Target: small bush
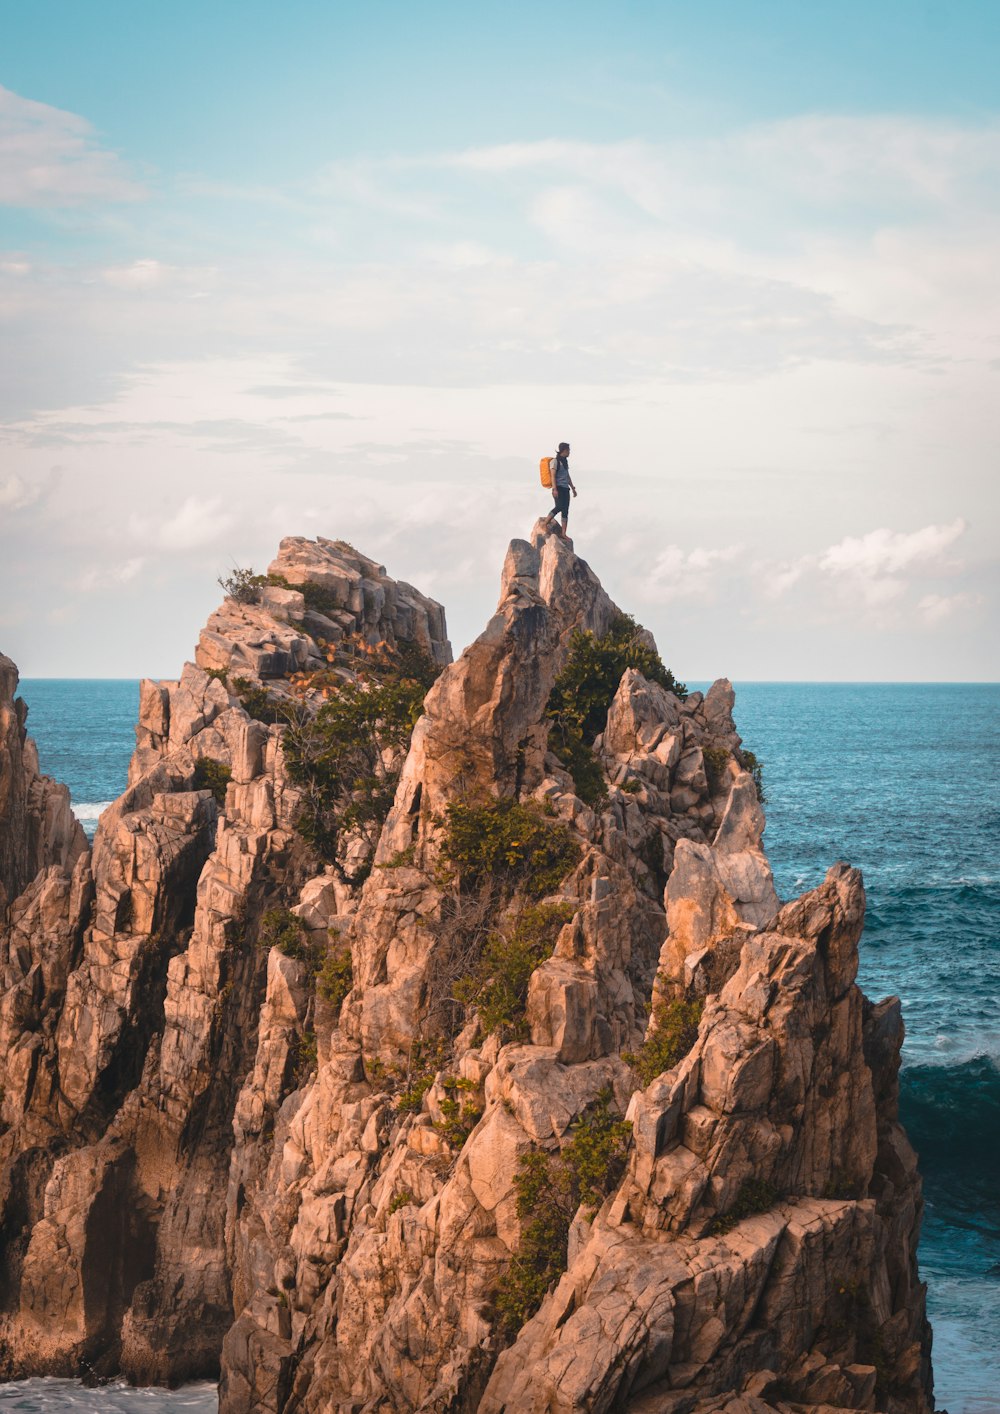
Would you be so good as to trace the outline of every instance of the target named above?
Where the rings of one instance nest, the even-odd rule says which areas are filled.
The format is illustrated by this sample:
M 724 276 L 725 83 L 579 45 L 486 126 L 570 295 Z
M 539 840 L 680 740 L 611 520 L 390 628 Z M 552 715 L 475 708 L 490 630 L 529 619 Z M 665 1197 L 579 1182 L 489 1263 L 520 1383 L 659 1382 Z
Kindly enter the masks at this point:
M 290 716 L 288 706 L 273 696 L 263 687 L 244 677 L 235 677 L 230 685 L 232 691 L 239 699 L 244 709 L 250 717 L 267 725 L 288 723 Z
M 581 848 L 568 827 L 550 820 L 537 805 L 520 803 L 512 800 L 495 800 L 483 805 L 453 803 L 447 809 L 444 855 L 457 870 L 462 891 L 471 891 L 492 880 L 500 883 L 510 894 L 520 887 L 529 897 L 539 898 L 555 889 L 578 862 Z
M 335 591 L 315 581 L 307 581 L 296 586 L 288 586 L 299 590 L 303 595 L 306 609 L 326 617 L 330 617 L 343 609 L 343 605 L 339 603 Z
M 318 1047 L 315 1031 L 308 1029 L 298 1035 L 295 1053 L 295 1076 L 299 1084 L 304 1083 L 316 1069 L 318 1062 Z
M 678 1063 L 690 1051 L 696 1040 L 703 1009 L 703 1001 L 676 998 L 655 1007 L 646 1037 L 638 1053 L 628 1053 L 623 1057 L 635 1072 L 643 1088 Z
M 230 767 L 215 759 L 208 757 L 201 757 L 195 762 L 193 790 L 210 790 L 217 803 L 222 807 L 225 803 L 227 786 L 231 779 L 231 771 Z
M 575 793 L 586 804 L 599 811 L 607 802 L 608 796 L 607 782 L 604 771 L 593 747 L 570 731 L 555 740 L 550 738 L 550 745 L 573 779 Z
M 688 691 L 663 664 L 659 654 L 643 641 L 638 623 L 628 615 L 617 615 L 606 633 L 600 636 L 585 630 L 575 630 L 569 639 L 569 653 L 550 695 L 545 715 L 551 724 L 549 745 L 573 776 L 577 794 L 590 805 L 601 806 L 606 798 L 606 783 L 592 747 L 595 739 L 604 728 L 608 711 L 625 671 L 631 667 L 682 699 Z
M 439 1102 L 443 1119 L 435 1123 L 435 1128 L 455 1149 L 460 1149 L 482 1115 L 483 1109 L 476 1099 L 470 1097 L 477 1089 L 476 1083 L 463 1077 L 444 1076 L 441 1083 L 449 1094 Z
M 769 1210 L 779 1199 L 781 1195 L 769 1182 L 759 1179 L 749 1179 L 742 1184 L 731 1207 L 727 1213 L 718 1215 L 708 1227 L 709 1234 L 722 1234 L 730 1231 L 743 1219 Z
M 317 977 L 317 990 L 324 999 L 338 1010 L 353 986 L 352 957 L 350 947 L 345 943 L 338 941 L 329 948 L 321 964 Z
M 362 667 L 367 676 L 355 681 L 337 681 L 334 695 L 314 716 L 292 722 L 283 740 L 289 776 L 302 790 L 302 803 L 297 824 L 298 832 L 347 878 L 336 854 L 343 835 L 358 834 L 368 847 L 368 860 L 348 881 L 359 884 L 370 871 L 370 856 L 394 798 L 403 757 L 426 694 L 438 671 L 428 656 L 412 644 L 369 653 Z
M 402 1113 L 417 1113 L 421 1110 L 424 1096 L 434 1081 L 446 1058 L 447 1045 L 442 1035 L 414 1042 L 405 1067 L 395 1064 L 388 1066 L 375 1060 L 368 1069 L 373 1082 L 377 1079 L 396 1091 L 396 1109 Z
M 389 1202 L 387 1211 L 390 1216 L 404 1207 L 414 1203 L 414 1198 L 411 1192 L 407 1189 L 403 1189 L 396 1193 Z
M 766 796 L 763 783 L 763 771 L 764 763 L 758 758 L 754 752 L 741 748 L 739 754 L 740 764 L 750 773 L 754 783 L 758 800 L 762 804 L 766 803 Z
M 702 748 L 702 752 L 706 775 L 711 793 L 715 794 L 720 787 L 726 766 L 731 757 L 729 752 L 721 747 L 706 746 Z
M 245 605 L 258 602 L 260 588 L 267 583 L 267 575 L 255 573 L 252 568 L 234 566 L 230 574 L 218 577 L 218 583 L 227 597 Z
M 258 937 L 259 946 L 269 949 L 273 947 L 292 959 L 313 964 L 315 960 L 315 950 L 300 918 L 288 909 L 278 907 L 267 910 L 262 916 Z
M 400 1090 L 396 1098 L 396 1109 L 401 1113 L 418 1113 L 422 1110 L 424 1096 L 430 1088 L 434 1081 L 434 1072 L 417 1075 Z
M 221 668 L 212 668 L 204 670 L 208 678 L 218 681 L 224 685 L 228 685 L 228 670 Z
M 537 967 L 551 955 L 560 930 L 573 916 L 575 910 L 572 904 L 536 904 L 524 907 L 507 929 L 492 932 L 471 974 L 459 980 L 455 988 L 456 999 L 477 1011 L 484 1034 L 498 1033 L 503 1041 L 520 1038 L 525 1034 L 525 1009 L 531 975 Z
M 415 845 L 411 843 L 403 849 L 399 850 L 389 859 L 380 866 L 385 869 L 394 869 L 414 866 L 415 859 Z
M 519 1246 L 499 1284 L 495 1304 L 503 1333 L 511 1338 L 538 1309 L 546 1293 L 566 1269 L 569 1226 L 580 1204 L 595 1210 L 621 1179 L 630 1127 L 611 1110 L 612 1093 L 605 1089 L 588 1112 L 573 1126 L 570 1139 L 559 1154 L 553 1155 L 543 1150 L 532 1150 L 521 1157 L 515 1183 L 517 1216 L 523 1221 Z

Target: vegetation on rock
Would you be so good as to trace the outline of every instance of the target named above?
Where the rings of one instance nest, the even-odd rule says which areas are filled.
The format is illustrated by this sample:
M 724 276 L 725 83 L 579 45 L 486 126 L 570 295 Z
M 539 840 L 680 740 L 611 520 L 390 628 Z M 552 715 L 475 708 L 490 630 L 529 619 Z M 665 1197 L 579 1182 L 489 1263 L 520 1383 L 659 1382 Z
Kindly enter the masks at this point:
M 300 917 L 287 908 L 275 907 L 269 909 L 262 914 L 258 936 L 259 945 L 264 948 L 276 948 L 286 956 L 298 961 L 313 963 L 315 951 Z
M 411 643 L 394 650 L 385 644 L 367 654 L 357 667 L 358 676 L 349 682 L 337 677 L 325 685 L 332 695 L 313 717 L 302 714 L 290 723 L 283 742 L 289 778 L 303 791 L 297 826 L 300 833 L 349 883 L 360 883 L 368 875 L 378 835 L 393 800 L 406 749 L 427 692 L 438 674 L 430 656 Z M 340 859 L 340 847 L 348 835 L 364 843 L 362 862 L 350 873 Z
M 458 802 L 448 806 L 443 854 L 457 871 L 461 890 L 467 893 L 493 881 L 509 894 L 519 889 L 535 900 L 554 890 L 580 859 L 580 847 L 570 828 L 550 818 L 535 804 L 502 799 L 479 805 Z
M 647 1086 L 657 1077 L 673 1067 L 690 1051 L 696 1039 L 703 1010 L 703 1001 L 673 998 L 668 1001 L 660 1001 L 654 1008 L 645 1039 L 638 1053 L 626 1053 L 623 1057 L 635 1072 L 642 1086 Z
M 590 805 L 601 806 L 608 791 L 603 773 L 593 750 L 594 741 L 605 725 L 608 711 L 627 668 L 632 668 L 682 699 L 688 691 L 664 665 L 658 653 L 644 639 L 642 629 L 630 615 L 617 614 L 605 634 L 598 636 L 589 630 L 576 629 L 570 636 L 568 657 L 552 689 L 545 714 L 551 725 L 549 745 L 571 774 L 578 796 Z
M 228 684 L 231 690 L 238 698 L 248 716 L 267 725 L 288 723 L 289 718 L 288 704 L 282 702 L 262 686 L 245 677 L 237 676 Z
M 353 986 L 353 971 L 351 949 L 345 942 L 338 941 L 329 948 L 317 974 L 317 989 L 321 997 L 338 1010 Z
M 611 1090 L 603 1090 L 587 1113 L 572 1126 L 569 1140 L 557 1155 L 538 1148 L 522 1155 L 515 1181 L 516 1211 L 522 1225 L 519 1245 L 499 1284 L 495 1302 L 501 1328 L 507 1337 L 512 1337 L 537 1310 L 548 1291 L 566 1268 L 569 1227 L 581 1204 L 589 1218 L 618 1183 L 624 1171 L 626 1146 L 632 1130 L 613 1110 Z
M 526 1033 L 525 1010 L 530 979 L 535 969 L 551 955 L 561 928 L 572 919 L 575 909 L 571 903 L 524 905 L 509 921 L 490 932 L 486 944 L 468 975 L 457 980 L 455 998 L 477 1012 L 484 1034 L 497 1033 L 502 1042 L 523 1038 Z
M 741 747 L 739 754 L 740 764 L 751 774 L 756 790 L 758 801 L 762 804 L 766 803 L 766 796 L 763 783 L 763 763 L 753 752 Z
M 723 1234 L 729 1232 L 743 1219 L 770 1210 L 781 1196 L 771 1183 L 763 1179 L 752 1178 L 743 1182 L 732 1205 L 727 1212 L 716 1217 L 708 1227 L 709 1234 Z
M 442 1119 L 435 1123 L 435 1128 L 455 1149 L 460 1149 L 483 1114 L 483 1107 L 474 1096 L 478 1088 L 475 1082 L 467 1078 L 448 1075 L 443 1077 L 441 1082 L 447 1094 L 439 1103 Z
M 221 806 L 225 805 L 227 787 L 231 779 L 231 768 L 218 760 L 208 757 L 200 757 L 195 764 L 193 783 L 193 790 L 210 790 L 217 803 Z
M 283 575 L 275 573 L 256 573 L 252 568 L 235 566 L 229 575 L 219 577 L 218 582 L 227 597 L 247 605 L 260 602 L 261 590 L 267 587 L 273 587 L 295 590 L 303 594 L 306 609 L 327 616 L 340 610 L 341 606 L 334 591 L 314 580 L 294 585 Z

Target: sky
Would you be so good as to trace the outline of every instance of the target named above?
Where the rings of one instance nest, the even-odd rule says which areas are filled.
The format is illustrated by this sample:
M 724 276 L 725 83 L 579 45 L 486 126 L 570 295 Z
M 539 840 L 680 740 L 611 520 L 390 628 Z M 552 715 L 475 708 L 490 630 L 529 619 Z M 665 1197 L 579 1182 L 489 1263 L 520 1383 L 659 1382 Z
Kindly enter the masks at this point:
M 703 3 L 436 3 L 221 0 L 146 7 L 131 0 L 0 0 L 0 647 L 27 676 L 177 676 L 233 565 L 265 569 L 284 534 L 342 537 L 444 604 L 456 653 L 480 631 L 494 607 L 505 546 L 551 504 L 538 482 L 538 458 L 568 439 L 578 491 L 569 522 L 576 546 L 618 602 L 654 631 L 665 660 L 682 680 L 996 680 L 1000 671 L 997 472 L 1000 443 L 1000 8 L 992 0 Z

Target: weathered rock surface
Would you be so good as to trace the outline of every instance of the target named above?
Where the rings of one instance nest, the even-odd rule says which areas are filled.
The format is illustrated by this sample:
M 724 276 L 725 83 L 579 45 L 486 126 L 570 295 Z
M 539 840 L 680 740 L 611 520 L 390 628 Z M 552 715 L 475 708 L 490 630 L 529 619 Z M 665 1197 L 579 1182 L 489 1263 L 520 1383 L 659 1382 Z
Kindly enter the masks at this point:
M 539 530 L 509 547 L 496 616 L 453 664 L 440 608 L 340 542 L 286 539 L 257 604 L 224 603 L 177 683 L 144 684 L 128 791 L 102 818 L 92 858 L 57 821 L 50 790 L 25 786 L 23 718 L 7 708 L 0 816 L 17 836 L 0 860 L 8 896 L 3 952 L 0 1232 L 8 1276 L 0 1301 L 0 1373 L 122 1369 L 133 1381 L 175 1381 L 220 1370 L 222 1414 L 250 1411 L 605 1411 L 764 1414 L 769 1410 L 879 1409 L 904 1414 L 931 1411 L 930 1338 L 916 1266 L 921 1183 L 895 1109 L 902 1024 L 897 1001 L 869 1004 L 854 983 L 865 904 L 860 874 L 836 864 L 820 887 L 782 908 L 762 844 L 764 818 L 734 725 L 729 683 L 681 699 L 628 669 L 594 748 L 607 780 L 607 801 L 588 805 L 548 744 L 545 708 L 576 628 L 604 633 L 618 613 L 586 563 Z M 284 768 L 283 727 L 252 720 L 230 687 L 241 676 L 311 711 L 310 674 L 344 636 L 371 644 L 417 641 L 443 669 L 425 702 L 366 883 L 356 887 L 317 860 L 295 831 L 300 796 Z M 481 946 L 482 917 L 450 880 L 442 852 L 447 807 L 488 798 L 534 802 L 571 831 L 579 859 L 553 895 L 568 920 L 529 982 L 523 1035 L 485 1034 L 473 1011 L 413 1092 L 404 1088 L 455 985 L 456 947 Z M 519 1332 L 500 1326 L 495 1297 L 529 1221 L 516 1200 L 523 1155 L 560 1152 L 599 1096 L 628 1119 L 627 1163 L 597 1213 L 581 1208 L 571 1225 L 565 1272 Z M 292 904 L 317 944 L 351 948 L 353 985 L 340 1007 L 325 999 L 307 961 L 256 945 L 262 914 L 275 901 Z M 704 1007 L 692 1049 L 642 1090 L 627 1059 L 675 998 Z M 193 786 L 201 757 L 231 768 L 224 803 Z
M 19 675 L 13 662 L 0 653 L 0 847 L 0 913 L 34 881 L 41 870 L 51 867 L 69 870 L 88 847 L 83 830 L 71 812 L 69 789 L 40 773 L 36 748 L 26 730 L 27 708 L 16 696 Z

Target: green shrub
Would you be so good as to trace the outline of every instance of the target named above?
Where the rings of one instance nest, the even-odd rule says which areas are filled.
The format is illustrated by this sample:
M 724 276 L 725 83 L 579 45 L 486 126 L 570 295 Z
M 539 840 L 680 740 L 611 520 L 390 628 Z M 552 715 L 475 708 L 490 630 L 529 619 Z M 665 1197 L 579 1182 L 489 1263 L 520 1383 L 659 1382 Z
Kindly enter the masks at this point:
M 443 1076 L 442 1086 L 449 1092 L 440 1102 L 442 1119 L 433 1126 L 454 1148 L 460 1149 L 482 1115 L 483 1110 L 477 1099 L 469 1098 L 478 1090 L 475 1082 L 463 1077 Z
M 394 869 L 413 866 L 415 861 L 416 846 L 413 843 L 398 851 L 380 866 L 384 869 Z
M 702 752 L 706 774 L 709 784 L 710 790 L 713 794 L 719 789 L 726 766 L 731 757 L 730 753 L 724 748 L 720 747 L 707 746 L 702 748 Z
M 231 768 L 214 758 L 202 757 L 195 762 L 193 785 L 194 790 L 210 790 L 217 803 L 222 807 L 225 803 L 227 786 L 231 779 Z
M 678 1063 L 691 1049 L 696 1039 L 703 1010 L 703 1001 L 675 998 L 655 1006 L 646 1037 L 638 1053 L 627 1053 L 623 1057 L 635 1072 L 643 1088 Z
M 766 797 L 763 782 L 763 770 L 764 764 L 753 752 L 741 747 L 739 754 L 740 764 L 751 774 L 756 790 L 758 801 L 762 804 L 766 803 Z
M 317 989 L 320 995 L 338 1011 L 353 985 L 352 957 L 350 947 L 345 943 L 338 941 L 329 948 L 321 964 L 317 977 Z
M 291 722 L 283 740 L 289 778 L 302 789 L 302 802 L 297 823 L 300 834 L 346 878 L 336 854 L 343 834 L 358 833 L 368 846 L 369 858 L 348 882 L 360 883 L 370 870 L 370 854 L 393 801 L 404 754 L 427 692 L 438 672 L 430 658 L 414 645 L 404 645 L 398 650 L 384 649 L 368 656 L 364 664 L 365 679 L 337 683 L 335 696 L 312 717 Z
M 581 847 L 567 826 L 553 821 L 535 804 L 503 799 L 480 805 L 455 803 L 447 807 L 446 834 L 443 851 L 446 858 L 457 870 L 462 891 L 472 891 L 485 883 L 496 882 L 510 895 L 519 888 L 531 898 L 539 898 L 555 889 L 578 862 Z
M 311 1029 L 307 1029 L 298 1035 L 295 1050 L 295 1072 L 296 1080 L 301 1084 L 316 1070 L 318 1062 L 318 1047 L 315 1032 Z
M 569 653 L 550 695 L 545 715 L 551 724 L 549 746 L 572 774 L 578 796 L 588 803 L 599 807 L 606 798 L 606 784 L 592 747 L 595 739 L 604 728 L 608 711 L 625 671 L 631 667 L 682 699 L 688 691 L 663 664 L 659 654 L 640 639 L 641 629 L 629 615 L 617 615 L 604 635 L 598 636 L 587 630 L 575 630 L 569 639 Z
M 339 602 L 333 590 L 315 581 L 307 581 L 296 586 L 288 586 L 297 589 L 303 594 L 306 609 L 326 617 L 330 617 L 343 609 L 343 605 Z
M 230 574 L 218 577 L 218 583 L 227 597 L 245 605 L 258 602 L 260 588 L 267 583 L 267 575 L 255 573 L 252 568 L 234 566 Z
M 267 910 L 262 916 L 257 940 L 261 947 L 269 949 L 273 947 L 292 959 L 315 964 L 315 950 L 300 918 L 287 908 L 276 907 Z
M 290 717 L 289 706 L 273 696 L 262 686 L 244 677 L 235 677 L 229 685 L 233 693 L 238 697 L 244 709 L 250 717 L 267 725 L 288 723 Z
M 722 1234 L 730 1231 L 743 1219 L 769 1210 L 779 1199 L 781 1195 L 769 1181 L 754 1178 L 746 1180 L 741 1186 L 731 1207 L 727 1212 L 716 1217 L 708 1227 L 709 1234 Z
M 373 1082 L 380 1079 L 390 1089 L 396 1089 L 396 1109 L 402 1113 L 417 1113 L 421 1110 L 424 1096 L 434 1081 L 435 1076 L 442 1067 L 446 1058 L 447 1044 L 442 1036 L 434 1036 L 414 1042 L 405 1066 L 397 1064 L 387 1065 L 376 1060 L 366 1067 Z
M 611 1109 L 612 1093 L 606 1089 L 572 1128 L 570 1138 L 558 1155 L 535 1149 L 521 1156 L 515 1182 L 517 1216 L 522 1220 L 520 1242 L 498 1286 L 496 1304 L 501 1330 L 509 1338 L 536 1312 L 549 1289 L 566 1269 L 569 1226 L 580 1205 L 596 1210 L 622 1178 L 630 1127 Z
M 455 987 L 455 997 L 468 1007 L 476 1009 L 484 1034 L 498 1033 L 503 1042 L 525 1036 L 525 1010 L 530 979 L 535 969 L 551 955 L 560 930 L 573 917 L 575 910 L 572 904 L 530 904 L 522 908 L 507 929 L 498 929 L 492 932 L 470 975 L 460 979 Z
M 429 1072 L 415 1075 L 399 1092 L 395 1100 L 396 1109 L 402 1113 L 418 1113 L 422 1110 L 424 1096 L 434 1082 L 434 1072 Z
M 414 1198 L 411 1192 L 405 1188 L 393 1195 L 388 1205 L 388 1213 L 390 1216 L 404 1207 L 414 1203 Z
M 223 668 L 210 668 L 204 670 L 208 678 L 221 682 L 224 686 L 228 684 L 228 670 Z

